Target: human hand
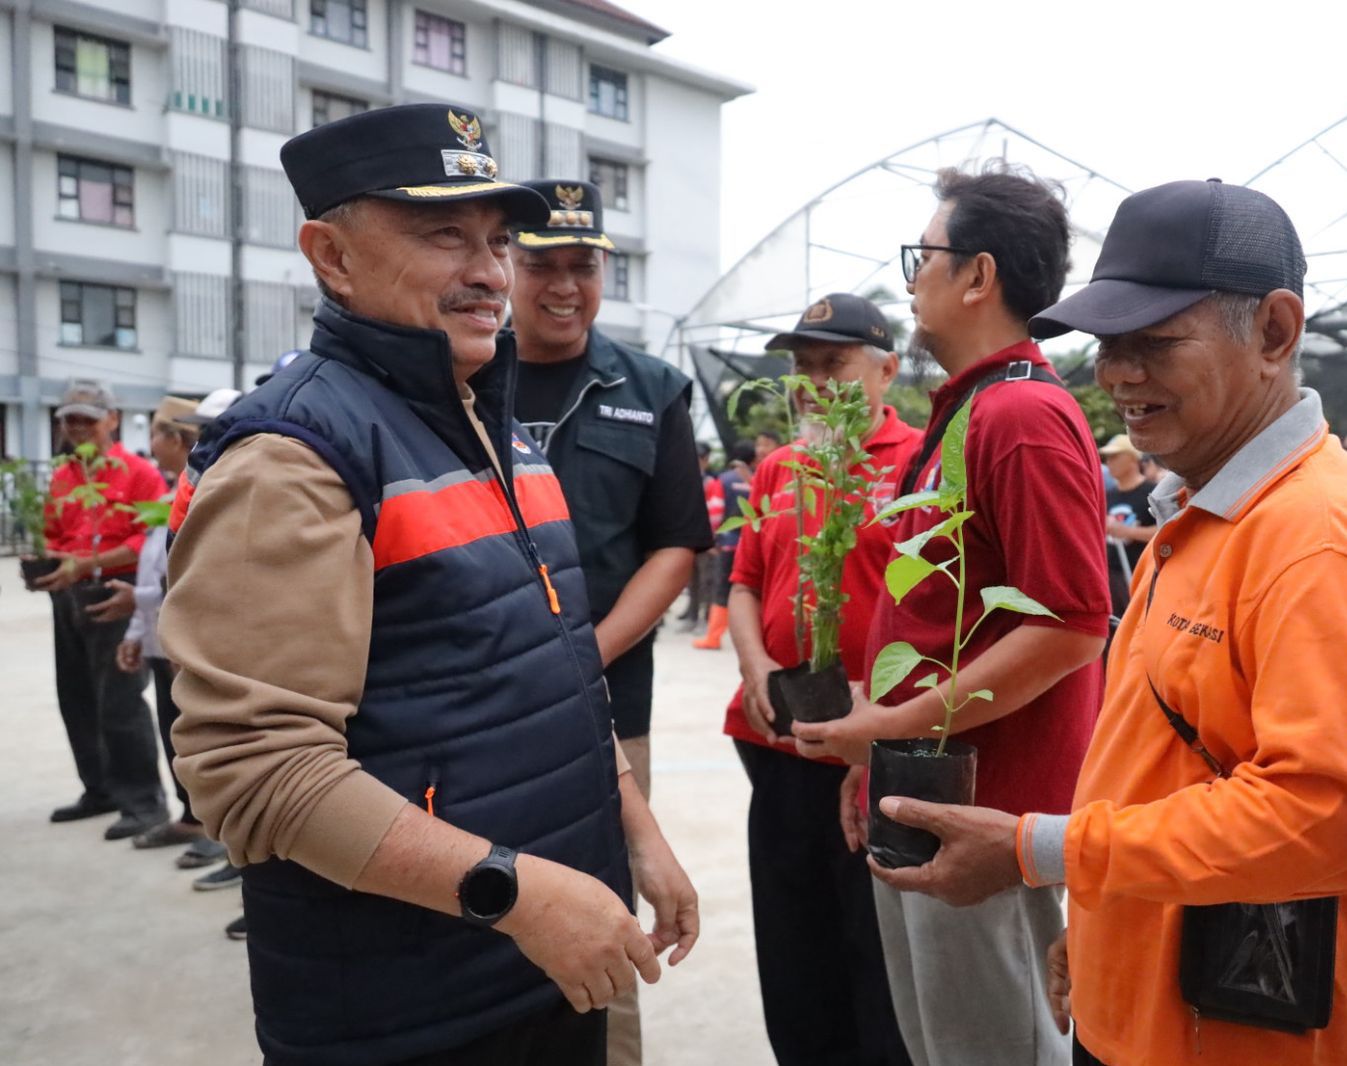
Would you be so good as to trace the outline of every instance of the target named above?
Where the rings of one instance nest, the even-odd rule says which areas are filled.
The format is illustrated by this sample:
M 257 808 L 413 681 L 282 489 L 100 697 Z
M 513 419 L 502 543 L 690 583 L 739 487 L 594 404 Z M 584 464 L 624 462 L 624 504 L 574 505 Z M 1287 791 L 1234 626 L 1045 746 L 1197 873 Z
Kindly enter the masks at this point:
M 101 623 L 111 623 L 131 617 L 135 610 L 134 586 L 124 581 L 113 579 L 105 582 L 105 586 L 114 590 L 112 595 L 100 602 L 86 607 L 85 612 L 95 621 Z
M 116 664 L 121 671 L 127 673 L 138 673 L 143 666 L 142 649 L 141 642 L 132 640 L 123 640 L 118 646 L 116 653 Z
M 519 891 L 516 905 L 495 927 L 513 938 L 522 953 L 556 983 L 572 1007 L 580 1013 L 603 1008 L 635 985 L 636 972 L 650 985 L 659 980 L 660 968 L 655 949 L 621 899 L 598 879 L 560 864 L 521 854 L 516 861 Z
M 1065 929 L 1048 947 L 1046 955 L 1048 976 L 1047 993 L 1050 1010 L 1058 1030 L 1063 1034 L 1069 1033 L 1071 1024 L 1071 981 L 1067 948 L 1067 933 Z
M 657 956 L 677 944 L 668 961 L 670 966 L 676 966 L 689 954 L 698 939 L 700 926 L 698 898 L 694 887 L 658 828 L 647 829 L 639 841 L 628 840 L 635 885 L 638 892 L 654 909 L 654 926 L 647 936 Z
M 826 722 L 810 723 L 797 721 L 792 724 L 798 754 L 815 759 L 832 755 L 852 765 L 861 766 L 868 764 L 870 743 L 885 736 L 885 725 L 888 709 L 872 703 L 865 697 L 863 684 L 854 681 L 851 685 L 852 709 L 846 717 Z
M 1106 534 L 1117 539 L 1128 539 L 1128 532 L 1129 528 L 1127 524 L 1115 518 L 1108 518 L 1106 521 Z
M 764 654 L 754 658 L 740 658 L 740 670 L 743 681 L 743 707 L 746 720 L 751 728 L 773 744 L 779 739 L 771 724 L 775 719 L 775 711 L 771 708 L 767 678 L 768 674 L 781 668 L 780 664 Z
M 849 852 L 856 853 L 868 844 L 868 822 L 861 810 L 858 802 L 860 789 L 865 776 L 865 768 L 861 766 L 851 766 L 840 787 L 839 804 L 839 820 Z
M 941 838 L 941 845 L 933 860 L 921 866 L 888 870 L 869 857 L 872 874 L 897 890 L 922 892 L 952 906 L 970 906 L 1023 881 L 1014 849 L 1018 818 L 1005 812 L 980 807 L 940 804 L 889 796 L 880 800 L 880 812 L 896 822 L 926 830 Z
M 92 571 L 89 560 L 62 551 L 48 550 L 47 557 L 60 560 L 62 565 L 50 574 L 36 579 L 32 584 L 33 591 L 52 592 L 63 591 L 87 577 Z

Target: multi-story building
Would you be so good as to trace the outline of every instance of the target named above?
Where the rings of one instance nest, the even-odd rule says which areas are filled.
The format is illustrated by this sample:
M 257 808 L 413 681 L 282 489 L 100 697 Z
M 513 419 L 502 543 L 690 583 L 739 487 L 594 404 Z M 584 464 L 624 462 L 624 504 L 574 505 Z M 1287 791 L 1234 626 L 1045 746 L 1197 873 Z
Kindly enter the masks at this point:
M 477 110 L 506 178 L 587 176 L 601 185 L 617 254 L 610 256 L 601 325 L 617 338 L 658 347 L 676 317 L 692 304 L 718 275 L 720 106 L 748 89 L 651 51 L 664 31 L 602 0 L 0 0 L 0 443 L 6 453 L 43 459 L 52 449 L 51 410 L 70 377 L 108 380 L 124 402 L 124 439 L 144 447 L 147 414 L 166 390 L 193 394 L 251 379 L 280 354 L 305 344 L 317 289 L 293 241 L 301 214 L 279 164 L 279 147 L 295 132 L 358 111 L 399 102 L 456 102 Z

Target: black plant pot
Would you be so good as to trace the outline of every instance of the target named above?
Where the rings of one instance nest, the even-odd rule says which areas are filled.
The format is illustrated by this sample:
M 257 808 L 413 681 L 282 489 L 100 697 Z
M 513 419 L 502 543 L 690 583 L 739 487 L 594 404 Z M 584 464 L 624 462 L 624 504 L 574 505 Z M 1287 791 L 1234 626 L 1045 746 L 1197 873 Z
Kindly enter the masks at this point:
M 82 609 L 104 602 L 114 594 L 114 590 L 100 581 L 89 580 L 78 583 L 70 587 L 77 606 Z
M 869 793 L 869 851 L 880 865 L 889 869 L 924 865 L 934 857 L 940 846 L 939 838 L 932 833 L 895 822 L 879 812 L 879 800 L 886 796 L 897 796 L 944 804 L 973 805 L 977 750 L 971 745 L 955 740 L 948 741 L 943 757 L 936 757 L 938 740 L 916 740 L 875 741 L 871 747 Z
M 30 591 L 34 590 L 33 585 L 36 580 L 54 573 L 61 565 L 61 559 L 45 558 L 20 560 L 21 575 L 25 585 Z
M 811 672 L 809 663 L 805 662 L 795 667 L 771 672 L 768 676 L 769 699 L 775 714 L 773 729 L 781 737 L 791 736 L 792 721 L 813 722 L 829 721 L 844 717 L 850 712 L 852 705 L 850 687 L 844 665 L 839 662 L 818 673 Z

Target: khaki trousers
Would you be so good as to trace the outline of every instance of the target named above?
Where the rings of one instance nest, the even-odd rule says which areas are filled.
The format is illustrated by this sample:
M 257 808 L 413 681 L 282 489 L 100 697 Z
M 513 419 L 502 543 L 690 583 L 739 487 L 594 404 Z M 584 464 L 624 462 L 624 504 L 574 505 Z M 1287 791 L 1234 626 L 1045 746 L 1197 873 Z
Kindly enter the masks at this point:
M 635 988 L 611 1003 L 608 1009 L 607 1042 L 608 1066 L 640 1066 L 642 1059 L 641 1029 L 637 988 L 640 982 L 639 977 Z M 629 762 L 639 791 L 648 801 L 650 794 L 650 739 L 647 735 L 620 740 L 623 751 Z

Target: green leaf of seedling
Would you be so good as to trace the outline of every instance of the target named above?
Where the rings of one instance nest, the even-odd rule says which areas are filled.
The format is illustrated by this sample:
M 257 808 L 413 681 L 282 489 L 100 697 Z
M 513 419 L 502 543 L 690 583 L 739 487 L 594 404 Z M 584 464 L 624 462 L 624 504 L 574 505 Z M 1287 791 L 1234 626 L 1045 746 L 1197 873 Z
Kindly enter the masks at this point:
M 803 502 L 805 510 L 811 517 L 816 515 L 817 509 L 817 497 L 815 491 L 810 490 L 803 492 Z
M 981 689 L 966 694 L 969 700 L 976 699 L 983 700 L 989 702 L 993 702 L 993 694 L 991 690 Z
M 944 732 L 945 728 L 943 724 L 935 724 L 930 727 L 932 732 Z
M 929 688 L 935 688 L 939 682 L 938 674 L 934 672 L 927 675 L 915 683 L 914 687 L 918 689 Z
M 885 521 L 901 513 L 918 508 L 934 505 L 940 503 L 941 495 L 938 491 L 930 490 L 903 496 L 893 501 L 880 510 L 872 520 L 871 524 Z
M 886 567 L 885 576 L 885 583 L 896 604 L 900 603 L 910 590 L 935 571 L 937 567 L 919 556 L 901 555 Z
M 871 672 L 870 698 L 871 702 L 877 702 L 890 692 L 905 679 L 921 660 L 921 656 L 911 644 L 904 642 L 896 642 L 886 646 L 877 655 Z
M 723 520 L 715 532 L 720 533 L 729 533 L 739 529 L 749 524 L 749 519 L 742 517 L 736 516 Z
M 966 490 L 967 480 L 965 446 L 971 411 L 971 400 L 959 410 L 949 424 L 942 438 L 941 451 L 942 489 L 959 490 Z
M 1054 612 L 1013 587 L 1003 586 L 993 586 L 980 590 L 985 609 L 988 613 L 997 609 L 1003 609 L 1027 615 L 1042 616 L 1061 620 Z
M 757 518 L 757 514 L 754 509 L 750 499 L 744 497 L 740 497 L 737 502 L 741 515 L 748 520 L 753 520 Z
M 922 550 L 932 539 L 942 536 L 951 537 L 958 528 L 973 516 L 973 512 L 962 511 L 955 514 L 933 527 L 897 545 L 897 550 L 900 554 L 911 556 L 919 555 Z

